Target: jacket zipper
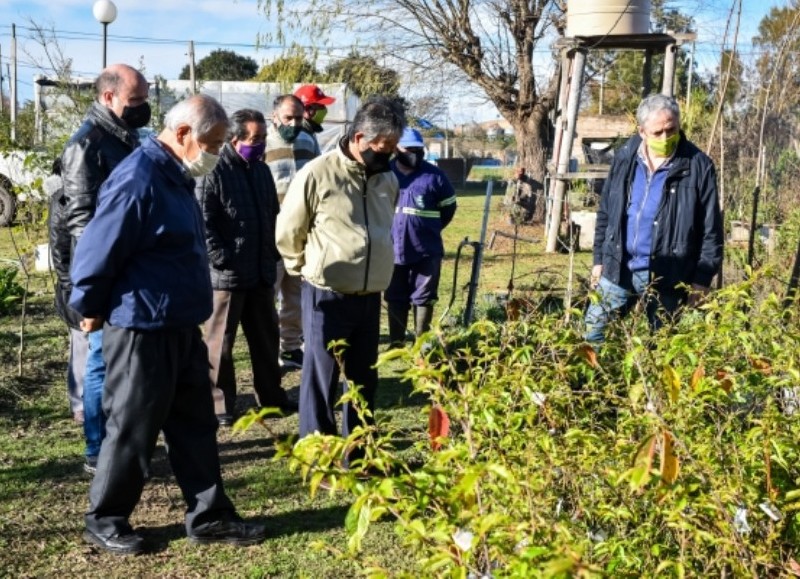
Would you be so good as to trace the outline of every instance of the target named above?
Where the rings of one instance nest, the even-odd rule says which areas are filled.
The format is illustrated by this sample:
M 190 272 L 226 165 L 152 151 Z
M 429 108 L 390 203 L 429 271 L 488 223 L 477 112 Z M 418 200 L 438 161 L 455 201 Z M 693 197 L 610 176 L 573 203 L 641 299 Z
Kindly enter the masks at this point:
M 362 195 L 362 199 L 366 232 L 366 242 L 367 250 L 365 274 L 363 291 L 366 292 L 368 287 L 369 270 L 371 258 L 371 244 L 367 206 L 367 184 L 368 178 L 365 174 L 365 178 Z
M 650 192 L 653 174 L 651 174 L 647 168 L 645 168 L 646 174 L 646 190 L 636 215 L 636 220 L 634 237 L 632 246 L 634 250 L 636 250 L 638 241 L 638 235 L 640 228 L 641 217 L 647 202 Z

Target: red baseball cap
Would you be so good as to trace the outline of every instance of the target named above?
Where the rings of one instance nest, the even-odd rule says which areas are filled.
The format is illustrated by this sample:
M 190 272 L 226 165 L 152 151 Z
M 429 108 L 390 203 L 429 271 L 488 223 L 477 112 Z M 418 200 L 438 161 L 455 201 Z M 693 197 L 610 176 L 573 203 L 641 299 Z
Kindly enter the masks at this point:
M 328 105 L 332 104 L 336 100 L 334 97 L 326 96 L 318 86 L 313 84 L 307 84 L 300 87 L 294 92 L 294 96 L 298 97 L 302 102 L 304 106 L 315 104 Z

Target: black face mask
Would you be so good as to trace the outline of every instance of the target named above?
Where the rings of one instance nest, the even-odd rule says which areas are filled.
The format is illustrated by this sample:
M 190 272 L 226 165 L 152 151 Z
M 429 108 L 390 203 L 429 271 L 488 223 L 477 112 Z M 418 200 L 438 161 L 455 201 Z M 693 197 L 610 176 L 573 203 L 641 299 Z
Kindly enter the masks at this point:
M 409 148 L 405 152 L 399 151 L 397 153 L 397 161 L 402 165 L 411 169 L 416 169 L 420 164 L 424 156 L 424 150 L 417 148 Z
M 389 164 L 392 154 L 390 153 L 381 153 L 377 152 L 371 148 L 368 148 L 360 153 L 368 174 L 376 174 L 387 171 L 391 168 Z
M 120 118 L 132 129 L 137 129 L 146 126 L 150 120 L 151 116 L 151 109 L 148 102 L 143 102 L 142 104 L 132 107 L 126 106 L 124 107 Z

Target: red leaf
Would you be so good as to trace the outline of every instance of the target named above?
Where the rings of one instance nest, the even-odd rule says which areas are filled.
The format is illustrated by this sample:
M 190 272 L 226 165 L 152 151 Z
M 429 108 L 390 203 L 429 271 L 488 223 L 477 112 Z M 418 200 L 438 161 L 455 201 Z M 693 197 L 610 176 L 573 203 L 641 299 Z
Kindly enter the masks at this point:
M 586 361 L 587 361 L 590 366 L 594 368 L 598 368 L 599 366 L 597 359 L 597 353 L 591 345 L 585 343 L 579 345 L 576 350 L 577 354 Z
M 431 447 L 433 451 L 437 451 L 442 446 L 439 438 L 448 436 L 450 423 L 449 418 L 443 408 L 437 405 L 433 405 L 430 411 L 428 425 Z

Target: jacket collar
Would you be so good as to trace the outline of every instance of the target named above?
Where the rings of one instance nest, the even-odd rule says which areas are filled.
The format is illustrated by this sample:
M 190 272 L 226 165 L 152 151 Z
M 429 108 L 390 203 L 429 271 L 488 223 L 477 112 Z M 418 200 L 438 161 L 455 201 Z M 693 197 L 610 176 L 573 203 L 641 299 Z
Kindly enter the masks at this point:
M 238 153 L 230 142 L 226 142 L 221 149 L 220 154 L 221 159 L 231 165 L 235 165 L 242 166 L 249 169 L 249 163 Z
M 349 140 L 346 134 L 340 139 L 336 148 L 336 153 L 346 167 L 348 171 L 357 172 L 362 175 L 366 175 L 366 168 L 352 157 L 349 151 Z
M 138 133 L 131 129 L 108 108 L 95 101 L 94 101 L 87 114 L 87 118 L 92 120 L 104 130 L 134 149 L 139 143 Z
M 150 135 L 142 142 L 141 149 L 146 156 L 152 160 L 154 164 L 160 168 L 163 175 L 169 180 L 179 186 L 194 188 L 194 180 L 178 160 L 169 153 L 154 135 Z

